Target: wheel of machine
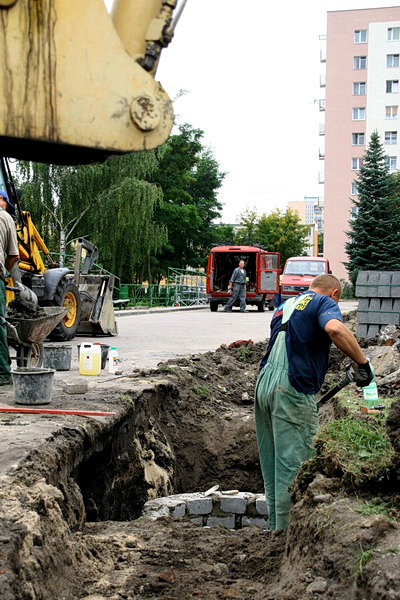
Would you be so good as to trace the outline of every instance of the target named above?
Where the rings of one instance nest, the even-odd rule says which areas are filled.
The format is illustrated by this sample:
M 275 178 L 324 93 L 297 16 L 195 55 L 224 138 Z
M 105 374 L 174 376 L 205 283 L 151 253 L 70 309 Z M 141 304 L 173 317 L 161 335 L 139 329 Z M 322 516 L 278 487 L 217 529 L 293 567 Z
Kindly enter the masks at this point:
M 17 367 L 40 367 L 42 363 L 43 357 L 43 348 L 42 344 L 37 343 L 33 343 L 29 346 L 23 345 L 19 345 L 17 348 L 17 352 L 16 359 Z
M 76 285 L 64 278 L 58 284 L 52 303 L 53 306 L 60 306 L 67 307 L 68 311 L 64 318 L 52 331 L 49 335 L 49 339 L 52 341 L 69 341 L 75 337 L 80 321 L 81 307 L 79 291 Z
M 263 299 L 262 301 L 261 301 L 257 304 L 258 312 L 264 312 L 265 310 L 265 303 Z
M 216 312 L 218 309 L 218 302 L 214 302 L 210 301 L 210 306 L 209 304 L 211 312 Z

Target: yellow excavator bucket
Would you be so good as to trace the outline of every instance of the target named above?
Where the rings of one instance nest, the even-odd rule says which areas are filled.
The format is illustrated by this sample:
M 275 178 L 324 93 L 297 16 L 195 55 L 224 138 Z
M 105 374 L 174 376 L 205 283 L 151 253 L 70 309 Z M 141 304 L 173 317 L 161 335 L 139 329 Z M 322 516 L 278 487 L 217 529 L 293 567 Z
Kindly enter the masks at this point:
M 167 139 L 173 122 L 173 114 L 171 102 L 161 85 L 153 79 L 162 47 L 167 45 L 172 36 L 172 16 L 177 0 L 120 0 L 116 2 L 112 16 L 108 13 L 102 0 L 0 0 L 0 141 L 8 156 L 24 159 L 63 164 L 78 164 L 101 160 L 112 154 L 155 148 Z

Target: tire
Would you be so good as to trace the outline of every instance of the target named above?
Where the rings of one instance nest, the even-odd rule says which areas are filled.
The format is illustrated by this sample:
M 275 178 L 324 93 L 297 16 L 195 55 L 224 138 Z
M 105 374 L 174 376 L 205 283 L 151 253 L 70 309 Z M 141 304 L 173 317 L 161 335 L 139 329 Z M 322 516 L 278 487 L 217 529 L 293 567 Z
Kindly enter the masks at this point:
M 210 301 L 210 310 L 211 312 L 215 312 L 218 311 L 218 302 L 216 302 Z
M 52 341 L 71 341 L 75 336 L 79 327 L 81 311 L 81 305 L 79 291 L 76 285 L 65 278 L 60 280 L 51 303 L 52 306 L 64 306 L 68 308 L 68 312 L 64 318 L 51 332 L 48 337 Z
M 264 312 L 265 310 L 265 301 L 263 300 L 257 304 L 258 313 L 259 312 Z
M 17 351 L 16 358 L 17 367 L 24 367 L 28 368 L 35 367 L 39 367 L 42 365 L 43 355 L 43 348 L 42 344 L 36 343 L 32 343 L 30 346 L 20 345 L 17 347 Z

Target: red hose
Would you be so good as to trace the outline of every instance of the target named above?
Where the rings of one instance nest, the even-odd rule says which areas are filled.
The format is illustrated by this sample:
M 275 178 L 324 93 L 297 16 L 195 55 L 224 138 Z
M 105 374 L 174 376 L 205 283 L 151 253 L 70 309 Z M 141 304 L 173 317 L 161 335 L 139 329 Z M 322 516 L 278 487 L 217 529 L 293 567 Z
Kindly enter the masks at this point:
M 78 415 L 105 416 L 109 416 L 117 414 L 114 412 L 83 411 L 66 410 L 48 409 L 38 409 L 18 408 L 4 407 L 0 407 L 0 412 L 22 413 L 39 414 L 55 414 Z

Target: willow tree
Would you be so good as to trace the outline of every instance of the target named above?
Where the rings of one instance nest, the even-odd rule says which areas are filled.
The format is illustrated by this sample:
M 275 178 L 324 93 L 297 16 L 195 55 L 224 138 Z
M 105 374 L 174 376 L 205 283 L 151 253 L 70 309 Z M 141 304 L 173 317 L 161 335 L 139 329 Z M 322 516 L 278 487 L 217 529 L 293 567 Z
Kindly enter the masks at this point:
M 138 281 L 145 277 L 151 280 L 150 264 L 152 256 L 160 252 L 166 243 L 166 227 L 154 218 L 162 197 L 161 190 L 147 181 L 158 166 L 159 158 L 155 151 L 146 151 L 110 158 L 102 164 L 93 164 L 81 166 L 62 166 L 23 162 L 19 164 L 18 174 L 23 190 L 22 206 L 31 211 L 34 222 L 51 251 L 58 249 L 61 257 L 65 256 L 67 246 L 74 238 L 85 237 L 99 248 L 100 260 L 104 267 L 126 281 Z

